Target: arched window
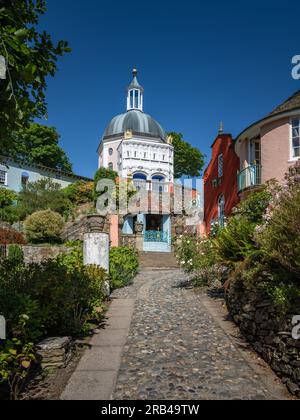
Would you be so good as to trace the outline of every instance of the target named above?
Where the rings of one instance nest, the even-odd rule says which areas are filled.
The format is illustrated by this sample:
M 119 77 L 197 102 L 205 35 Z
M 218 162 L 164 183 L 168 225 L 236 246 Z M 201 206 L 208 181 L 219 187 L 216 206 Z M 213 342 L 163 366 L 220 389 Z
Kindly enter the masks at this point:
M 225 219 L 225 198 L 223 194 L 219 196 L 218 203 L 218 217 L 219 225 L 223 227 L 224 227 Z
M 112 156 L 113 154 L 113 149 L 111 148 L 109 148 L 109 155 Z
M 113 163 L 109 163 L 109 169 L 112 170 L 114 169 Z
M 133 179 L 136 180 L 142 180 L 146 181 L 147 180 L 147 176 L 145 174 L 141 173 L 136 173 L 133 175 Z
M 133 178 L 134 184 L 137 190 L 145 189 L 147 184 L 146 185 L 147 177 L 145 174 L 141 173 L 135 173 L 133 176 Z
M 165 177 L 161 175 L 156 175 L 152 177 L 153 191 L 159 192 L 163 192 L 164 190 Z

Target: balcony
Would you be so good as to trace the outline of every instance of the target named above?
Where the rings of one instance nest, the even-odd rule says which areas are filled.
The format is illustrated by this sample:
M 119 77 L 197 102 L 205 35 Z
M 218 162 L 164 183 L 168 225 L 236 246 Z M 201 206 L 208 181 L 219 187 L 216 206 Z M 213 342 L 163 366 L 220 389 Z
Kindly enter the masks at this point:
M 137 190 L 147 191 L 151 191 L 161 193 L 165 193 L 169 192 L 169 183 L 158 182 L 152 181 L 147 181 L 134 179 L 133 182 Z
M 249 189 L 260 186 L 262 182 L 261 175 L 262 171 L 262 167 L 259 165 L 252 165 L 241 171 L 238 175 L 238 191 L 239 193 L 247 189 Z

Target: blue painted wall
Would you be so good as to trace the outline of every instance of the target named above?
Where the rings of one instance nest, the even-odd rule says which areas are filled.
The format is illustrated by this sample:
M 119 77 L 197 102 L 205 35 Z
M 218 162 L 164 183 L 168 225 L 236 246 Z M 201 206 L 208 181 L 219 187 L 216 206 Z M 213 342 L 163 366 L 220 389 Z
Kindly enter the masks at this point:
M 60 184 L 62 188 L 64 188 L 80 179 L 79 177 L 66 176 L 65 174 L 57 172 L 52 172 L 51 170 L 35 168 L 29 165 L 23 164 L 22 165 L 12 162 L 6 164 L 0 164 L 0 170 L 6 172 L 6 185 L 0 184 L 0 187 L 5 187 L 16 192 L 20 192 L 22 189 L 22 185 L 21 181 L 23 172 L 24 173 L 28 174 L 28 182 L 34 182 L 38 181 L 42 179 L 49 178 L 53 180 L 53 182 Z

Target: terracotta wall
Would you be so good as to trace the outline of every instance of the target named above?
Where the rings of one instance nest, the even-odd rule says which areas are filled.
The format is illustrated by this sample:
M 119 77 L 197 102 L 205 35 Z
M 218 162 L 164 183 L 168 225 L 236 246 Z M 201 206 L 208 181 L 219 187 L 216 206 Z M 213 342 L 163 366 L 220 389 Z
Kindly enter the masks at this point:
M 238 204 L 239 200 L 237 192 L 237 175 L 240 165 L 239 159 L 235 152 L 232 136 L 223 134 L 217 137 L 217 138 L 212 147 L 212 158 L 210 163 L 205 172 L 204 179 L 204 216 L 207 232 L 211 231 L 210 230 L 211 221 L 218 218 L 218 200 L 221 194 L 223 194 L 225 198 L 225 213 L 226 217 L 230 216 L 233 208 Z M 218 156 L 223 153 L 223 177 L 219 180 L 218 173 Z M 218 180 L 218 185 L 216 186 L 212 185 L 214 180 Z

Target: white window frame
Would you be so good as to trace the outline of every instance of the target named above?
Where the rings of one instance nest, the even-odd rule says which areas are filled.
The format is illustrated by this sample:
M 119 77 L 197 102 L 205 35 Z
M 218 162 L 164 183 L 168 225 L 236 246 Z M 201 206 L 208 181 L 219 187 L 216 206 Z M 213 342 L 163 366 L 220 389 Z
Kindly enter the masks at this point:
M 224 176 L 224 164 L 223 153 L 222 153 L 218 155 L 218 177 L 221 178 Z
M 7 186 L 8 184 L 8 175 L 7 171 L 3 170 L 5 169 L 0 169 L 0 172 L 4 173 L 5 179 L 4 183 L 3 184 L 1 181 L 0 186 Z
M 220 224 L 220 221 L 224 221 L 225 216 L 226 202 L 224 194 L 221 194 L 218 198 L 218 219 Z
M 293 138 L 293 120 L 298 120 L 299 124 L 299 134 L 300 132 L 300 116 L 290 117 L 290 162 L 295 162 L 299 160 L 300 158 L 300 156 L 296 157 L 294 155 Z M 300 139 L 300 136 L 299 137 Z

